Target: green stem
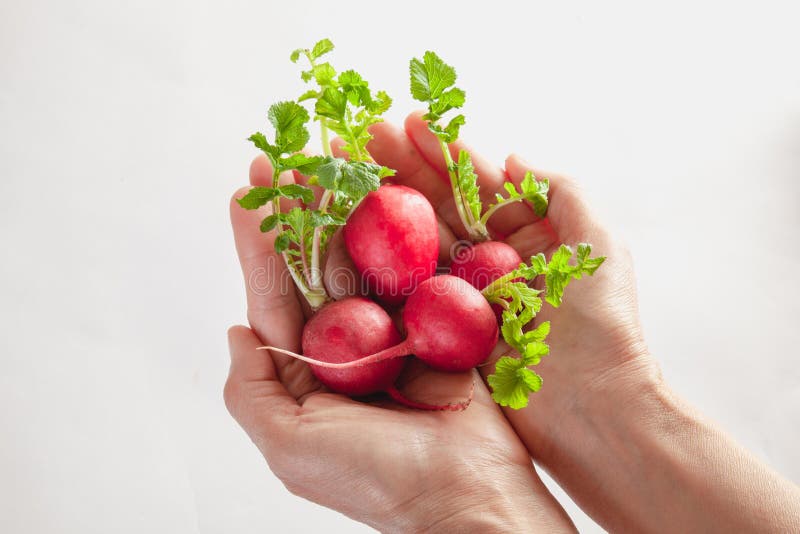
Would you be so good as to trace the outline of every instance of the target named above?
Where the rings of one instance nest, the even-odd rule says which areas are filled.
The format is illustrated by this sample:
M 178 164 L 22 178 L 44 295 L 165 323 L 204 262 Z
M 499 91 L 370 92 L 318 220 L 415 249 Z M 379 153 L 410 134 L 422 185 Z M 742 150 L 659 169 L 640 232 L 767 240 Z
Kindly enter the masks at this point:
M 499 209 L 510 204 L 524 200 L 523 196 L 518 198 L 506 199 L 491 206 L 483 215 L 479 221 L 481 225 L 485 226 L 492 215 Z
M 321 138 L 323 153 L 326 156 L 332 156 L 332 152 L 330 144 L 327 123 L 327 119 L 323 117 L 320 117 Z
M 311 271 L 311 287 L 324 290 L 323 280 L 320 261 L 321 255 L 321 236 L 323 231 L 323 227 L 315 227 L 312 244 Z M 334 193 L 330 190 L 325 190 L 321 199 L 319 207 L 320 212 L 325 213 Z
M 498 300 L 496 296 L 497 291 L 501 289 L 504 285 L 520 275 L 513 271 L 502 276 L 485 287 L 481 292 L 486 299 L 492 302 L 497 302 Z
M 441 148 L 447 170 L 450 178 L 453 194 L 459 217 L 470 238 L 474 242 L 480 242 L 488 240 L 490 237 L 485 226 L 478 221 L 474 221 L 471 213 L 466 208 L 467 202 L 459 185 L 456 170 L 457 167 L 451 156 L 448 146 L 443 140 L 439 139 L 440 148 Z
M 318 289 L 310 288 L 307 284 L 304 276 L 297 272 L 297 267 L 295 263 L 286 251 L 282 251 L 282 256 L 286 264 L 294 283 L 307 300 L 312 310 L 316 310 L 323 304 L 329 300 L 323 288 L 321 295 Z M 273 214 L 279 215 L 281 211 L 279 198 L 277 197 L 272 200 Z M 280 173 L 275 169 L 273 172 L 273 187 L 278 188 Z M 279 236 L 284 230 L 284 225 L 279 221 L 276 228 Z
M 343 123 L 347 133 L 350 138 L 351 144 L 355 150 L 355 154 L 354 154 L 356 161 L 366 161 L 361 152 L 359 148 L 357 140 L 354 134 L 348 121 L 344 119 Z M 368 160 L 371 160 L 372 158 L 368 156 Z

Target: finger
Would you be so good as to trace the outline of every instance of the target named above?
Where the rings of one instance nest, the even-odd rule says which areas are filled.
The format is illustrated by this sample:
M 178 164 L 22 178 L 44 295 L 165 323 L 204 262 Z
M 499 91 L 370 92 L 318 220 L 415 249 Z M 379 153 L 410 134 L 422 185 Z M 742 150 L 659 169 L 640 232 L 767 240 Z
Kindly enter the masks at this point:
M 258 349 L 262 342 L 251 329 L 243 326 L 234 326 L 228 330 L 228 339 L 231 362 L 229 374 L 224 390 L 224 400 L 230 413 L 266 455 L 268 451 L 281 443 L 291 430 L 293 418 L 298 413 L 299 405 L 279 380 L 270 352 Z
M 250 182 L 252 186 L 273 187 L 273 167 L 266 155 L 260 154 L 251 162 L 250 171 Z M 301 206 L 301 202 L 297 200 L 282 198 L 280 200 L 281 211 L 286 212 L 294 207 Z M 285 185 L 295 183 L 293 174 L 290 172 L 283 172 L 279 178 L 279 185 Z
M 300 349 L 299 343 L 304 322 L 304 317 L 291 276 L 283 259 L 274 249 L 275 231 L 264 233 L 260 231 L 260 221 L 272 211 L 269 205 L 256 210 L 245 210 L 234 201 L 246 193 L 249 188 L 242 188 L 231 199 L 230 212 L 236 247 L 245 281 L 248 321 L 258 336 L 267 344 L 296 352 Z M 275 355 L 275 363 L 279 379 L 283 382 L 292 395 L 299 397 L 318 387 L 306 364 L 283 355 Z
M 373 137 L 366 147 L 375 160 L 381 164 L 397 171 L 397 175 L 391 179 L 398 183 L 417 190 L 427 197 L 429 201 L 435 208 L 452 197 L 448 178 L 429 165 L 416 148 L 404 130 L 392 124 L 383 122 L 371 126 L 369 130 Z
M 338 300 L 353 295 L 367 296 L 368 292 L 366 287 L 362 284 L 361 279 L 346 249 L 342 231 L 338 230 L 328 241 L 324 267 L 324 284 L 331 298 Z
M 478 178 L 481 199 L 485 207 L 497 201 L 495 195 L 499 193 L 506 196 L 503 184 L 508 180 L 502 168 L 492 164 L 487 160 L 471 149 L 463 141 L 459 140 L 449 146 L 450 153 L 453 160 L 457 161 L 460 151 L 465 150 L 470 153 L 473 165 Z M 447 176 L 447 170 L 439 140 L 428 128 L 427 123 L 421 117 L 421 112 L 414 112 L 406 119 L 405 126 L 407 134 L 425 160 L 442 175 Z M 489 221 L 488 226 L 496 237 L 501 238 L 512 233 L 535 218 L 532 210 L 525 202 L 511 204 L 498 211 Z
M 518 155 L 510 155 L 506 161 L 506 170 L 512 182 L 517 183 L 522 180 L 527 171 L 532 170 L 538 179 L 546 178 L 550 181 L 549 202 L 547 216 L 559 241 L 567 243 L 590 242 L 604 235 L 604 230 L 585 202 L 578 185 L 571 179 L 558 174 L 535 170 Z
M 557 242 L 558 238 L 551 225 L 550 220 L 546 218 L 524 226 L 509 236 L 504 241 L 513 248 L 514 248 L 523 260 L 527 262 L 527 259 L 541 252 L 546 252 Z
M 332 153 L 334 157 L 341 158 L 347 160 L 351 159 L 349 153 L 343 149 L 344 145 L 346 144 L 344 140 L 340 137 L 336 137 L 331 140 L 330 144 Z

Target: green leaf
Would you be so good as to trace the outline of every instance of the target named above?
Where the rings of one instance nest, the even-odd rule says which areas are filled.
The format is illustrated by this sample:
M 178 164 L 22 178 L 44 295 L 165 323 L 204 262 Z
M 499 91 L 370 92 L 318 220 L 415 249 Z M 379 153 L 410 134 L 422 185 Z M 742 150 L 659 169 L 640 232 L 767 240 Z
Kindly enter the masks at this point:
M 292 240 L 291 232 L 287 231 L 284 231 L 275 238 L 274 247 L 277 253 L 282 253 L 287 250 Z
M 516 409 L 520 409 L 527 406 L 530 393 L 539 391 L 543 382 L 540 376 L 526 367 L 523 360 L 507 356 L 498 359 L 495 368 L 495 372 L 486 379 L 492 388 L 492 397 L 498 404 Z
M 325 54 L 330 52 L 334 49 L 334 45 L 329 39 L 325 38 L 317 42 L 314 46 L 311 51 L 311 58 L 315 59 Z
M 278 193 L 275 189 L 266 187 L 257 186 L 250 189 L 247 194 L 240 199 L 237 199 L 237 202 L 242 208 L 250 210 L 257 209 L 271 201 L 276 197 Z
M 455 142 L 458 138 L 460 129 L 465 123 L 465 117 L 462 115 L 457 115 L 451 119 L 449 123 L 444 127 L 434 122 L 429 122 L 428 125 L 429 130 L 442 140 L 445 143 L 449 144 Z
M 318 184 L 326 189 L 334 191 L 338 190 L 342 172 L 341 168 L 346 162 L 344 159 L 327 156 L 318 166 L 316 171 Z
M 388 169 L 373 163 L 358 161 L 348 161 L 341 158 L 327 157 L 317 168 L 318 183 L 324 188 L 342 193 L 354 200 L 359 200 L 371 191 L 377 190 L 380 185 L 381 178 L 387 175 Z
M 520 185 L 523 197 L 531 203 L 537 216 L 542 217 L 546 215 L 548 204 L 549 180 L 545 179 L 540 181 L 536 180 L 532 171 L 527 171 Z
M 370 103 L 366 106 L 369 113 L 373 115 L 380 115 L 386 112 L 391 107 L 392 101 L 391 97 L 383 90 L 379 90 L 372 98 Z
M 255 146 L 266 154 L 274 166 L 280 155 L 281 151 L 276 147 L 269 143 L 264 134 L 260 132 L 256 132 L 247 139 L 252 142 Z
M 315 105 L 315 111 L 317 115 L 337 120 L 344 119 L 348 101 L 346 95 L 340 91 L 331 87 L 326 87 L 317 101 Z
M 591 245 L 583 243 L 578 246 L 575 266 L 569 263 L 573 253 L 572 248 L 562 244 L 557 251 L 553 253 L 549 262 L 544 269 L 546 292 L 545 300 L 555 307 L 559 307 L 562 303 L 564 291 L 572 279 L 581 279 L 584 274 L 592 275 L 605 260 L 605 257 L 590 258 Z
M 312 68 L 312 72 L 315 79 L 320 86 L 327 86 L 332 82 L 336 75 L 336 71 L 328 62 L 316 65 Z
M 308 100 L 317 98 L 319 94 L 320 93 L 316 90 L 311 89 L 305 92 L 298 98 L 298 102 L 302 102 Z
M 309 225 L 314 228 L 322 226 L 343 226 L 347 220 L 340 216 L 330 213 L 322 213 L 317 210 L 308 212 L 310 213 L 309 220 Z
M 338 189 L 354 200 L 359 200 L 370 192 L 379 189 L 383 167 L 370 162 L 353 161 L 355 162 L 347 162 L 342 168 L 342 176 Z
M 294 207 L 288 212 L 281 215 L 281 220 L 293 229 L 297 236 L 304 236 L 306 227 L 307 217 L 307 211 L 299 207 Z
M 429 102 L 438 98 L 444 91 L 456 82 L 456 73 L 454 68 L 446 64 L 438 55 L 431 51 L 426 51 L 421 60 L 414 58 L 410 61 L 410 84 L 412 96 L 417 100 L 424 102 Z
M 314 202 L 314 194 L 312 190 L 302 185 L 296 184 L 287 184 L 278 188 L 280 196 L 291 199 L 298 199 L 307 204 Z
M 293 169 L 307 176 L 315 174 L 318 167 L 324 158 L 321 156 L 308 156 L 301 153 L 297 153 L 290 156 L 279 160 L 277 166 L 280 172 L 282 172 Z
M 454 108 L 459 108 L 463 106 L 465 102 L 465 92 L 458 88 L 453 88 L 441 94 L 439 98 L 431 102 L 428 113 L 422 117 L 426 120 L 437 120 L 448 111 Z
M 262 220 L 260 227 L 261 232 L 265 233 L 270 231 L 274 229 L 279 221 L 279 216 L 274 214 L 268 216 Z
M 304 107 L 297 103 L 292 101 L 274 103 L 269 109 L 268 118 L 276 130 L 276 135 L 275 144 L 281 153 L 291 153 L 300 151 L 304 148 L 310 137 L 305 125 L 310 119 L 307 111 Z
M 304 49 L 299 48 L 294 50 L 293 50 L 290 55 L 290 61 L 294 63 L 296 63 L 298 60 L 300 56 L 304 51 Z
M 542 323 L 535 329 L 525 333 L 526 338 L 532 341 L 536 341 L 543 342 L 550 333 L 550 322 L 546 321 Z
M 313 191 L 307 187 L 297 184 L 288 184 L 277 188 L 273 188 L 258 186 L 254 187 L 243 197 L 237 201 L 241 207 L 250 210 L 259 208 L 277 197 L 283 197 L 293 199 L 301 199 L 306 203 L 311 203 L 314 199 Z

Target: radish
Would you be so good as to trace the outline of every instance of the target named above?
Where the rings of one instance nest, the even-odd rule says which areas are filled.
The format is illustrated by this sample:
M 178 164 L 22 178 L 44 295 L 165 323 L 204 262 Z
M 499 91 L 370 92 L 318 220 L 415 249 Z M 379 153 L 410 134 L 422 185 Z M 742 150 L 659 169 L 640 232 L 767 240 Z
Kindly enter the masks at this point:
M 502 242 L 494 241 L 488 241 L 460 249 L 456 254 L 451 264 L 450 273 L 469 282 L 477 289 L 481 290 L 502 276 L 516 269 L 523 263 L 521 258 L 514 248 Z M 498 322 L 502 324 L 502 316 L 503 306 L 492 302 L 492 308 L 497 318 Z M 514 281 L 524 280 L 520 278 Z
M 504 275 L 518 268 L 523 261 L 514 248 L 502 242 L 496 241 L 487 241 L 476 245 L 463 248 L 457 252 L 451 264 L 450 273 L 469 282 L 478 290 L 482 290 L 490 283 Z
M 407 301 L 402 315 L 407 334 L 406 339 L 393 346 L 376 351 L 371 355 L 345 362 L 332 362 L 321 360 L 318 354 L 299 355 L 282 349 L 268 348 L 289 355 L 318 367 L 340 370 L 359 368 L 403 356 L 413 354 L 433 369 L 448 372 L 463 372 L 479 365 L 489 357 L 498 340 L 498 327 L 494 312 L 485 297 L 471 285 L 462 279 L 451 275 L 439 275 L 420 283 Z M 352 320 L 349 316 L 346 320 L 340 318 L 339 324 Z
M 425 197 L 415 190 L 401 185 L 385 185 L 367 195 L 350 216 L 343 230 L 346 247 L 357 269 L 373 294 L 386 303 L 392 305 L 399 305 L 412 293 L 419 283 L 431 277 L 435 272 L 439 249 L 438 225 L 433 208 Z
M 307 323 L 303 331 L 302 342 L 303 354 L 325 362 L 349 362 L 397 344 L 401 338 L 390 316 L 377 304 L 365 298 L 355 297 L 332 302 L 320 309 Z M 363 366 L 344 369 L 333 369 L 311 364 L 311 371 L 322 383 L 334 391 L 353 396 L 361 396 L 384 391 L 392 385 L 403 368 L 404 359 L 394 359 Z
M 466 409 L 471 402 L 474 391 L 474 382 L 466 400 L 445 404 L 432 404 L 415 401 L 406 397 L 394 384 L 404 367 L 405 358 L 393 358 L 346 367 L 333 365 L 351 362 L 360 362 L 362 357 L 396 345 L 401 339 L 392 319 L 379 305 L 363 297 L 352 297 L 330 303 L 319 310 L 305 325 L 302 338 L 303 353 L 307 356 L 299 358 L 311 363 L 310 368 L 319 381 L 333 391 L 356 397 L 385 391 L 393 400 L 410 408 L 437 411 L 457 411 Z M 293 353 L 269 347 L 263 347 L 275 351 L 297 356 Z

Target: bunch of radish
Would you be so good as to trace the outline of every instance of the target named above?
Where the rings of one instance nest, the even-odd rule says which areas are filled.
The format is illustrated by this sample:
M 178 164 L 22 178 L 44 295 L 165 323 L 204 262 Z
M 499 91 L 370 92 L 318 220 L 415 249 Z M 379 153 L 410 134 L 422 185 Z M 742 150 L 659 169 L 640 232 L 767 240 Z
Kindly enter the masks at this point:
M 385 392 L 402 404 L 422 410 L 466 409 L 469 400 L 447 405 L 430 405 L 406 398 L 395 385 L 408 357 L 415 357 L 439 372 L 464 372 L 487 362 L 502 335 L 510 350 L 495 363 L 495 373 L 487 378 L 496 402 L 516 409 L 527 405 L 529 393 L 539 390 L 543 381 L 531 368 L 550 350 L 544 340 L 549 332 L 549 322 L 530 328 L 544 301 L 557 307 L 570 280 L 593 274 L 605 258 L 590 258 L 591 246 L 579 244 L 572 263 L 573 250 L 562 244 L 549 261 L 540 253 L 525 263 L 511 246 L 492 239 L 486 223 L 502 207 L 519 202 L 528 202 L 538 216 L 546 216 L 549 183 L 528 172 L 518 188 L 507 182 L 505 195 L 497 195 L 497 202 L 483 209 L 477 178 L 469 153 L 463 150 L 453 162 L 448 145 L 456 140 L 465 117 L 457 115 L 443 125 L 443 115 L 465 103 L 465 93 L 455 86 L 456 71 L 432 52 L 410 62 L 411 95 L 429 106 L 424 118 L 441 144 L 458 213 L 472 244 L 458 252 L 449 266 L 438 266 L 439 246 L 438 222 L 432 206 L 419 191 L 390 182 L 395 172 L 375 162 L 365 147 L 371 138 L 368 130 L 390 106 L 391 100 L 384 91 L 373 92 L 366 80 L 353 70 L 339 72 L 321 58 L 334 48 L 326 38 L 312 48 L 295 50 L 290 57 L 296 63 L 302 56 L 310 65 L 301 78 L 315 85 L 296 100 L 274 103 L 267 115 L 276 132 L 271 142 L 260 132 L 249 139 L 269 157 L 274 171 L 272 187 L 253 187 L 238 203 L 247 210 L 271 204 L 273 212 L 260 223 L 262 232 L 276 231 L 275 248 L 283 257 L 296 286 L 313 312 L 302 333 L 302 355 L 274 347 L 264 347 L 308 362 L 314 375 L 331 390 L 355 397 Z M 371 297 L 349 295 L 334 301 L 324 283 L 326 248 L 341 226 L 346 250 Z M 313 156 L 304 151 L 310 138 L 307 126 L 311 118 L 305 103 L 309 104 L 320 127 L 323 155 Z M 289 169 L 305 176 L 307 185 L 279 185 L 279 175 Z M 341 137 L 347 158 L 335 157 L 330 148 L 330 131 Z M 303 206 L 281 211 L 281 198 L 300 200 Z M 388 310 L 401 309 L 402 337 Z M 532 281 L 543 275 L 545 289 L 533 289 Z

